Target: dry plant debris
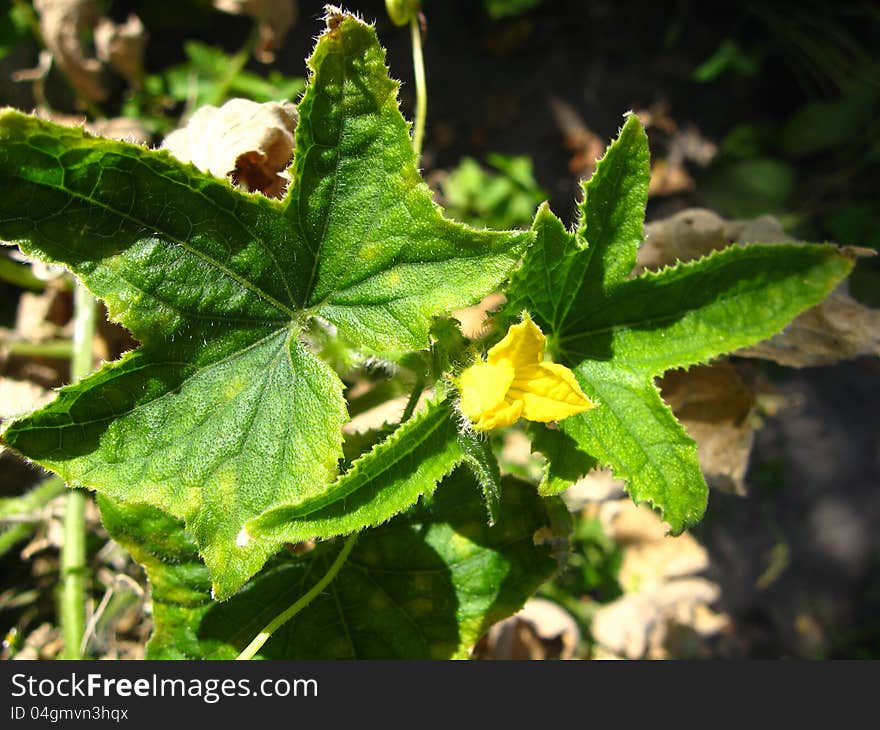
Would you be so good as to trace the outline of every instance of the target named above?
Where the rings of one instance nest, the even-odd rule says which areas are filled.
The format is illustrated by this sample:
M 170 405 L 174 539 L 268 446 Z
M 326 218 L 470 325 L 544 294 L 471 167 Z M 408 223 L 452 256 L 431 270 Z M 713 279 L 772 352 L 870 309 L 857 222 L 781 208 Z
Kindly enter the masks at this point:
M 476 650 L 481 659 L 525 659 L 534 660 L 557 659 L 574 659 L 581 639 L 581 632 L 572 616 L 557 604 L 542 598 L 532 598 L 514 615 L 492 626 L 484 640 Z
M 661 101 L 636 112 L 647 130 L 656 156 L 651 168 L 651 176 L 649 188 L 649 196 L 667 196 L 694 190 L 695 182 L 687 168 L 687 163 L 691 163 L 699 167 L 705 167 L 717 155 L 717 146 L 705 138 L 692 123 L 682 127 L 671 115 L 668 101 Z
M 296 0 L 214 0 L 213 5 L 217 10 L 234 15 L 247 15 L 259 21 L 258 31 L 259 37 L 254 53 L 255 57 L 263 63 L 271 63 L 275 57 L 275 53 L 281 46 L 289 30 L 296 21 L 298 10 Z
M 220 178 L 231 176 L 232 181 L 251 192 L 260 192 L 270 197 L 281 198 L 290 180 L 285 171 L 293 155 L 296 112 L 294 105 L 287 102 L 270 102 L 261 104 L 243 99 L 232 99 L 220 107 L 206 106 L 196 110 L 186 126 L 171 133 L 165 139 L 162 147 L 184 162 L 190 162 L 200 169 Z
M 755 394 L 729 362 L 723 361 L 712 366 L 699 366 L 686 371 L 671 371 L 661 379 L 661 389 L 664 399 L 671 407 L 690 435 L 697 443 L 700 466 L 710 486 L 726 491 L 742 495 L 746 493 L 745 477 L 754 438 L 754 424 Z
M 53 61 L 61 68 L 76 91 L 89 102 L 102 102 L 109 96 L 104 77 L 107 68 L 111 68 L 136 86 L 140 83 L 143 67 L 143 58 L 147 34 L 138 16 L 130 15 L 124 23 L 118 24 L 101 15 L 97 4 L 92 0 L 35 0 L 34 6 L 39 14 L 40 26 L 44 41 Z M 37 81 L 47 73 L 50 65 L 45 59 L 41 59 L 37 77 L 32 74 L 28 80 Z M 93 29 L 94 52 L 85 40 Z M 29 77 L 18 75 L 23 81 Z
M 656 514 L 645 506 L 637 507 L 628 499 L 611 499 L 591 505 L 588 510 L 597 516 L 607 534 L 625 550 L 619 578 L 624 595 L 601 607 L 593 617 L 591 632 L 597 647 L 596 658 L 685 658 L 711 655 L 710 642 L 730 624 L 729 618 L 712 610 L 711 606 L 720 596 L 720 586 L 698 575 L 710 565 L 707 551 L 687 532 L 676 538 L 668 537 L 666 526 Z

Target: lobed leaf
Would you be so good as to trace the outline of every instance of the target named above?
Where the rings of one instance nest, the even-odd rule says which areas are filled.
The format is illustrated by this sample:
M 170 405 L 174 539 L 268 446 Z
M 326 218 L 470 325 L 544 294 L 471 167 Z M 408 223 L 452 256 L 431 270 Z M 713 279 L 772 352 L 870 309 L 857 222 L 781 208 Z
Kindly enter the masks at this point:
M 276 505 L 244 525 L 247 538 L 271 545 L 346 534 L 380 524 L 413 505 L 421 495 L 430 495 L 440 480 L 454 469 L 464 457 L 451 403 L 441 397 L 395 430 L 390 436 L 351 464 L 351 468 L 319 496 L 294 503 Z
M 821 301 L 852 268 L 851 256 L 831 246 L 779 244 L 730 247 L 698 260 L 632 278 L 648 192 L 648 141 L 637 118 L 630 115 L 586 187 L 576 232 L 569 232 L 545 205 L 538 211 L 533 226 L 537 238 L 509 282 L 507 315 L 527 309 L 546 332 L 549 351 L 575 371 L 580 386 L 597 407 L 561 421 L 559 435 L 538 431 L 534 447 L 548 458 L 541 493 L 558 493 L 597 462 L 612 467 L 636 502 L 647 501 L 659 509 L 676 534 L 697 522 L 705 511 L 708 489 L 699 468 L 695 445 L 662 400 L 652 380 L 667 370 L 697 364 L 772 336 L 805 309 Z
M 160 152 L 98 138 L 12 111 L 0 113 L 0 235 L 39 259 L 65 264 L 142 343 L 140 348 L 62 392 L 52 405 L 7 425 L 2 440 L 29 458 L 61 474 L 70 485 L 92 488 L 124 501 L 148 503 L 185 522 L 212 572 L 217 596 L 227 597 L 261 566 L 277 545 L 264 540 L 235 544 L 244 523 L 278 504 L 298 503 L 321 496 L 334 481 L 342 454 L 341 427 L 348 417 L 339 378 L 307 347 L 305 333 L 311 317 L 334 324 L 362 349 L 389 352 L 426 347 L 432 317 L 475 302 L 498 285 L 519 258 L 532 234 L 479 231 L 444 219 L 417 170 L 407 124 L 397 108 L 397 82 L 390 80 L 373 27 L 333 10 L 309 64 L 312 75 L 301 103 L 288 198 L 278 202 L 241 192 Z
M 597 465 L 597 459 L 584 452 L 575 440 L 569 435 L 561 430 L 551 429 L 544 424 L 534 423 L 529 425 L 528 431 L 532 441 L 532 453 L 538 452 L 544 455 L 545 463 L 541 481 L 538 488 L 539 495 L 547 496 L 560 494 Z
M 329 16 L 329 30 L 322 36 L 308 65 L 313 75 L 300 107 L 293 170 L 295 182 L 285 203 L 287 219 L 295 222 L 309 250 L 316 251 L 309 277 L 309 306 L 343 330 L 358 345 L 379 350 L 424 348 L 433 316 L 478 300 L 506 277 L 533 236 L 527 232 L 503 233 L 476 229 L 444 219 L 419 174 L 409 135 L 409 125 L 399 113 L 397 98 L 399 84 L 388 77 L 384 54 L 372 28 L 350 17 Z
M 602 466 L 610 466 L 617 477 L 626 480 L 628 493 L 636 503 L 648 502 L 657 508 L 676 534 L 697 523 L 705 512 L 708 496 L 708 488 L 699 467 L 696 445 L 661 398 L 659 391 L 650 379 L 639 375 L 628 375 L 610 364 L 586 360 L 575 369 L 577 377 L 588 397 L 599 405 L 595 408 L 559 423 L 562 432 L 573 440 L 579 450 L 590 455 Z
M 612 360 L 621 367 L 648 375 L 659 375 L 668 370 L 707 362 L 713 358 L 771 337 L 805 309 L 821 301 L 852 268 L 852 259 L 831 246 L 814 244 L 755 244 L 744 247 L 734 245 L 687 263 L 681 263 L 657 272 L 646 272 L 583 308 L 568 326 L 569 332 L 558 340 L 559 351 L 567 361 Z
M 535 544 L 538 531 L 562 537 L 569 527 L 556 522 L 561 510 L 554 502 L 537 497 L 531 485 L 505 478 L 500 501 L 501 518 L 495 527 L 487 527 L 478 486 L 461 469 L 445 480 L 434 496 L 385 525 L 362 533 L 344 565 L 323 593 L 274 634 L 259 653 L 266 659 L 359 658 L 464 658 L 481 634 L 494 622 L 512 614 L 557 568 L 551 545 Z M 149 659 L 234 658 L 272 618 L 300 597 L 325 574 L 341 547 L 338 543 L 322 544 L 306 554 L 279 557 L 232 599 L 221 604 L 211 600 L 209 575 L 197 556 L 195 543 L 176 521 L 148 506 L 131 507 L 102 496 L 99 501 L 107 530 L 145 566 L 152 589 L 154 631 L 148 646 Z
M 582 185 L 584 197 L 578 208 L 580 215 L 576 233 L 568 232 L 546 203 L 539 208 L 532 226 L 537 241 L 526 253 L 522 266 L 513 273 L 507 290 L 509 315 L 515 316 L 526 308 L 544 332 L 562 335 L 579 309 L 627 276 L 635 265 L 637 251 L 642 235 L 650 171 L 647 138 L 637 116 L 629 114 L 618 136 L 598 163 L 593 177 Z

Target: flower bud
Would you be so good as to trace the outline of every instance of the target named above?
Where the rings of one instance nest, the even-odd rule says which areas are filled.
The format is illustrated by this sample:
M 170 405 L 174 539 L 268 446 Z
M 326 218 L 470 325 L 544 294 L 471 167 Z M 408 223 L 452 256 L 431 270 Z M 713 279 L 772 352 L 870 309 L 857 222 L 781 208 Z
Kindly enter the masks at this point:
M 409 24 L 412 19 L 416 16 L 420 9 L 421 0 L 386 0 L 386 10 L 393 23 L 398 26 L 403 26 Z

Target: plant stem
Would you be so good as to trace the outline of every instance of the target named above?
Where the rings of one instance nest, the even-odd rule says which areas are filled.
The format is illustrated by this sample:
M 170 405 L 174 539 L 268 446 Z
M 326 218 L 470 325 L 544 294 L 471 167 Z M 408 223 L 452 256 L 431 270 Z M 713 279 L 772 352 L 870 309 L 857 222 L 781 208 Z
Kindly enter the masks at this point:
M 58 339 L 41 342 L 31 342 L 20 340 L 6 341 L 0 340 L 0 348 L 4 348 L 7 354 L 14 356 L 27 357 L 39 357 L 55 359 L 65 359 L 72 358 L 72 343 L 68 340 Z
M 235 79 L 245 67 L 250 59 L 259 36 L 258 27 L 256 24 L 244 44 L 231 58 L 225 73 L 218 82 L 213 95 L 206 103 L 216 106 L 222 104 Z M 191 109 L 187 112 L 195 111 Z
M 64 642 L 63 657 L 67 659 L 81 659 L 81 644 L 85 626 L 86 547 L 85 511 L 88 496 L 84 490 L 69 490 L 65 513 L 61 562 L 62 591 L 60 620 Z M 96 306 L 94 298 L 81 284 L 75 287 L 73 353 L 71 360 L 71 378 L 74 382 L 88 375 L 93 365 L 92 344 L 96 323 Z
M 33 291 L 44 291 L 46 283 L 34 275 L 31 270 L 26 264 L 16 263 L 4 255 L 0 255 L 0 279 L 25 289 Z
M 413 415 L 415 408 L 424 389 L 426 382 L 424 375 L 418 374 L 412 393 L 411 393 L 401 418 L 400 425 L 407 421 Z
M 56 476 L 51 476 L 42 482 L 27 493 L 19 497 L 0 499 L 0 523 L 5 522 L 12 523 L 0 531 L 0 557 L 4 554 L 18 542 L 28 537 L 41 522 L 30 519 L 51 500 L 64 492 L 65 488 L 63 480 Z
M 306 593 L 285 610 L 268 623 L 243 651 L 238 655 L 237 660 L 247 660 L 252 659 L 274 632 L 312 602 L 336 576 L 348 557 L 357 540 L 358 533 L 354 533 L 347 538 L 342 549 L 325 575 Z
M 92 345 L 96 327 L 97 311 L 96 302 L 90 292 L 77 282 L 74 292 L 74 316 L 73 349 L 71 360 L 71 379 L 75 382 L 84 378 L 93 371 L 93 362 Z
M 41 509 L 50 501 L 64 492 L 64 482 L 59 476 L 50 476 L 25 494 L 20 496 L 0 499 L 0 521 L 7 520 L 14 518 L 31 516 Z
M 30 536 L 37 526 L 37 523 L 29 522 L 20 522 L 10 525 L 4 529 L 0 530 L 0 556 L 2 556 L 18 542 Z
M 416 14 L 410 21 L 410 26 L 412 42 L 416 95 L 415 117 L 413 133 L 413 147 L 417 161 L 421 158 L 426 118 L 427 95 L 420 23 Z

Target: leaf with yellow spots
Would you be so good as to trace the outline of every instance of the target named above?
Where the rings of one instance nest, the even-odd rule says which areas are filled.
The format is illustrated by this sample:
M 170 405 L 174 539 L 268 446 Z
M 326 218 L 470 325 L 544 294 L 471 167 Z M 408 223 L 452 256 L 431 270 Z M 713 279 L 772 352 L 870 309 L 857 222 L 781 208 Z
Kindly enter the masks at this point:
M 93 489 L 115 498 L 152 505 L 185 522 L 210 570 L 217 597 L 229 596 L 255 573 L 280 544 L 267 541 L 235 542 L 245 523 L 273 506 L 318 500 L 336 479 L 347 412 L 341 380 L 310 348 L 307 333 L 315 325 L 340 331 L 363 352 L 391 353 L 427 347 L 432 317 L 478 301 L 506 277 L 534 235 L 478 230 L 444 219 L 418 172 L 407 125 L 397 106 L 398 82 L 391 80 L 373 27 L 331 8 L 327 27 L 308 63 L 312 76 L 300 105 L 290 188 L 282 201 L 247 194 L 160 151 L 98 138 L 12 111 L 0 113 L 0 236 L 37 258 L 66 265 L 142 345 L 62 393 L 46 408 L 6 425 L 3 443 L 59 474 L 71 485 Z
M 464 657 L 490 625 L 516 612 L 537 587 L 557 570 L 555 552 L 568 533 L 567 510 L 555 500 L 539 498 L 531 485 L 509 478 L 502 481 L 496 527 L 487 527 L 478 487 L 462 468 L 445 479 L 433 496 L 383 526 L 364 531 L 333 581 L 293 619 L 279 628 L 258 655 L 267 659 L 393 658 L 440 659 Z M 234 658 L 273 616 L 285 610 L 325 574 L 341 548 L 341 541 L 320 544 L 307 554 L 278 556 L 238 594 L 222 604 L 211 600 L 209 574 L 198 558 L 196 545 L 181 523 L 148 506 L 128 506 L 101 496 L 100 504 L 108 532 L 144 565 L 151 585 L 154 625 L 146 656 L 153 659 Z M 553 535 L 555 544 L 536 544 L 536 535 Z

